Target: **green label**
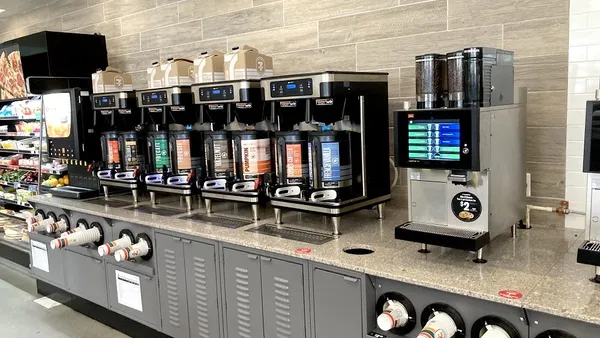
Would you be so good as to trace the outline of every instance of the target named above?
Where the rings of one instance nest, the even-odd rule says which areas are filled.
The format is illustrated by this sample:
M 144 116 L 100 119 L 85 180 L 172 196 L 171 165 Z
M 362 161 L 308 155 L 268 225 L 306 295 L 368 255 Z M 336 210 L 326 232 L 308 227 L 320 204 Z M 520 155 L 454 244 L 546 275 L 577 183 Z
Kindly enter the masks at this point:
M 164 166 L 169 167 L 170 163 L 169 160 L 168 139 L 155 139 L 154 142 L 155 153 L 155 157 L 156 169 L 159 170 Z

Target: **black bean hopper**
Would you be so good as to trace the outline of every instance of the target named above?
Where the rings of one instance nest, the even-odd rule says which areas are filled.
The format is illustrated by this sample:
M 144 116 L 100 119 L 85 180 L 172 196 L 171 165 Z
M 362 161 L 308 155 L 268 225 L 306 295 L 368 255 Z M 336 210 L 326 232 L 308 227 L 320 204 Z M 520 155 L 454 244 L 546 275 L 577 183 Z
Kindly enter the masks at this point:
M 265 177 L 273 173 L 273 164 L 271 139 L 273 129 L 271 112 L 266 108 L 261 96 L 260 80 L 234 80 L 221 82 L 196 84 L 192 86 L 195 97 L 195 103 L 200 106 L 201 128 L 204 132 L 207 177 L 202 186 L 202 197 L 206 204 L 207 213 L 212 213 L 213 200 L 247 203 L 251 205 L 254 219 L 258 219 L 258 205 L 266 199 Z
M 388 75 L 384 73 L 324 72 L 273 77 L 261 80 L 263 94 L 276 124 L 274 148 L 275 152 L 276 175 L 269 181 L 271 204 L 275 209 L 276 223 L 282 223 L 282 208 L 321 214 L 332 217 L 335 235 L 340 235 L 341 216 L 361 209 L 377 207 L 378 215 L 382 219 L 384 203 L 390 200 L 388 118 Z

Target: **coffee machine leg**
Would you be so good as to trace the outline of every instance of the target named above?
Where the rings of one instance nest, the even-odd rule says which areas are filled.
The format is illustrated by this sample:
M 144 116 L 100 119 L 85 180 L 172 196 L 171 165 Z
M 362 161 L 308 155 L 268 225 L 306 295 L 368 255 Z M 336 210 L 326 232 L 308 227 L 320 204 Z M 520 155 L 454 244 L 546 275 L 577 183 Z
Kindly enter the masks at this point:
M 212 200 L 210 199 L 205 199 L 206 212 L 207 214 L 211 214 L 213 212 L 212 209 Z
M 282 224 L 282 212 L 280 208 L 274 208 L 275 216 L 275 223 L 278 224 Z
M 378 219 L 384 219 L 384 211 L 385 203 L 382 203 L 377 205 L 377 211 Z
M 201 209 L 203 208 L 203 204 L 202 199 L 201 197 L 198 197 L 198 208 Z
M 487 261 L 486 259 L 483 259 L 483 248 L 482 248 L 477 251 L 477 258 L 472 261 L 479 264 L 483 264 L 488 262 Z
M 333 228 L 333 236 L 336 237 L 337 237 L 342 234 L 339 231 L 340 226 L 341 222 L 341 216 L 333 216 L 332 218 L 334 230 Z
M 189 196 L 185 196 L 186 209 L 187 211 L 191 211 L 192 209 L 192 197 L 190 194 Z
M 150 196 L 151 203 L 152 205 L 156 205 L 156 199 L 155 192 L 151 192 L 153 191 L 149 192 Z
M 511 236 L 512 238 L 516 238 L 516 234 L 517 224 L 513 224 L 511 228 Z
M 424 243 L 421 244 L 421 249 L 418 250 L 419 253 L 424 253 L 426 254 L 431 252 L 432 251 L 428 250 L 428 245 Z
M 107 186 L 103 186 L 103 190 L 105 199 L 108 200 L 109 196 L 109 187 Z
M 137 189 L 133 189 L 132 191 L 132 195 L 134 204 L 137 204 L 139 200 L 138 199 L 138 191 Z
M 252 204 L 251 207 L 252 207 L 253 219 L 254 221 L 258 221 L 258 205 L 256 204 Z

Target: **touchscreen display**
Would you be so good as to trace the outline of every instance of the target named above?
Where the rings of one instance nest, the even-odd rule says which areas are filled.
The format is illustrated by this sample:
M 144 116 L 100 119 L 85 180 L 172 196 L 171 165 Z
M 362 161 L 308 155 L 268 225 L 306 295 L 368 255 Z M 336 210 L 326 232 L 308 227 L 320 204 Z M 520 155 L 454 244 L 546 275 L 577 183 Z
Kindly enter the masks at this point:
M 49 138 L 68 138 L 71 134 L 71 120 L 72 116 L 71 105 L 71 95 L 68 93 L 55 93 L 51 94 L 47 94 L 43 95 L 43 109 L 45 117 L 47 134 Z
M 408 126 L 408 145 L 409 149 L 408 154 L 409 160 L 460 161 L 460 123 L 458 119 L 436 119 L 430 120 L 410 120 Z

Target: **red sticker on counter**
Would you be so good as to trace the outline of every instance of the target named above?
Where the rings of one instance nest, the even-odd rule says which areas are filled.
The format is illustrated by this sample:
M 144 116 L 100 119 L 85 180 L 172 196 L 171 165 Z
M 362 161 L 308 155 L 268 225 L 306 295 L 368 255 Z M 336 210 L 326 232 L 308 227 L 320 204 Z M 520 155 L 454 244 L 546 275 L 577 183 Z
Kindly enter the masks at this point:
M 297 248 L 295 251 L 296 254 L 308 254 L 312 252 L 312 249 L 310 248 Z
M 517 291 L 513 290 L 502 290 L 497 294 L 500 296 L 507 299 L 521 299 L 523 296 L 523 294 Z

